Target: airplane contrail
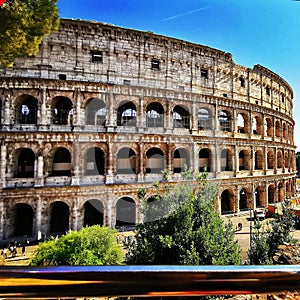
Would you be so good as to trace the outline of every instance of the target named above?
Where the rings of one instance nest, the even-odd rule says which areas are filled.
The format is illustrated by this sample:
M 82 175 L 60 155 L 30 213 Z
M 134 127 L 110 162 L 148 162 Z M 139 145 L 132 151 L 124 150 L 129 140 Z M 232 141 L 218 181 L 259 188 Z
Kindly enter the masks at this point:
M 202 7 L 194 10 L 193 10 L 180 14 L 166 18 L 162 20 L 163 22 L 166 21 L 180 17 L 194 13 L 199 11 L 204 10 L 210 7 Z

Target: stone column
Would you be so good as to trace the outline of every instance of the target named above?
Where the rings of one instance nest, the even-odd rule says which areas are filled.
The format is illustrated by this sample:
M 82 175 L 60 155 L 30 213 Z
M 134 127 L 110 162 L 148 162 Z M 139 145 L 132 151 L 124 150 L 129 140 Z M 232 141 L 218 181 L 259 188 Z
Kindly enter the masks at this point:
M 139 133 L 143 133 L 146 126 L 146 117 L 144 109 L 144 101 L 142 98 L 140 101 L 140 106 L 141 107 L 137 108 L 137 128 Z
M 8 96 L 4 97 L 4 115 L 3 119 L 4 125 L 10 125 L 10 119 L 11 115 L 10 108 L 11 99 L 10 95 L 6 95 Z
M 107 94 L 106 97 L 105 95 L 107 112 L 106 117 L 106 123 L 107 131 L 109 132 L 113 132 L 115 127 L 117 127 L 117 122 L 116 113 L 114 109 L 115 101 L 115 99 L 114 94 Z
M 7 151 L 7 147 L 4 143 L 4 140 L 2 140 L 1 143 L 1 154 L 0 175 L 0 189 L 6 186 L 6 167 L 7 157 L 6 159 Z
M 44 164 L 44 158 L 41 153 L 39 153 L 37 158 L 35 162 L 35 175 L 36 181 L 35 186 L 43 186 L 44 184 L 44 178 L 43 174 Z
M 4 215 L 5 213 L 4 200 L 2 196 L 0 199 L 0 239 L 4 239 L 5 238 L 4 233 Z
M 108 147 L 107 146 L 108 151 L 107 158 L 107 171 L 106 180 L 106 184 L 112 184 L 114 182 L 113 163 L 113 144 L 110 140 L 110 136 L 109 138 Z
M 42 233 L 43 233 L 42 222 L 42 203 L 41 196 L 37 196 L 36 199 L 36 215 L 35 219 L 36 219 L 35 233 L 37 236 L 37 238 L 41 237 Z
M 39 124 L 43 125 L 50 124 L 47 120 L 46 104 L 47 98 L 47 92 L 46 88 L 42 88 L 41 102 L 40 113 L 39 120 Z
M 141 143 L 139 143 L 139 158 L 138 167 L 139 165 L 138 174 L 138 182 L 143 182 L 144 180 L 144 145 L 141 141 Z

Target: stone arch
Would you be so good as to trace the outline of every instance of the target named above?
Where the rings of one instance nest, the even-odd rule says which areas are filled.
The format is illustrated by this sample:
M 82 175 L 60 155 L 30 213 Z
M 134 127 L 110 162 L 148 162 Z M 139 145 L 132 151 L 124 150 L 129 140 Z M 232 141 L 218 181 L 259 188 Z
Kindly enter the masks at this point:
M 273 123 L 271 118 L 267 117 L 265 120 L 265 132 L 268 137 L 272 137 L 273 135 Z
M 116 163 L 117 169 L 117 173 L 120 174 L 136 174 L 137 170 L 137 163 L 136 154 L 134 150 L 130 148 L 126 147 L 127 148 L 122 148 L 118 151 L 117 156 L 117 165 Z
M 239 168 L 240 172 L 242 170 L 250 170 L 250 156 L 249 151 L 245 150 L 241 150 L 239 153 Z
M 125 126 L 132 127 L 136 126 L 137 118 L 137 112 L 136 107 L 134 103 L 130 101 L 129 101 L 122 104 L 118 107 L 117 114 L 117 126 Z
M 283 166 L 283 157 L 282 152 L 281 150 L 277 150 L 277 168 L 282 168 Z
M 265 205 L 264 200 L 265 193 L 264 188 L 263 186 L 259 186 L 255 189 L 254 193 L 255 207 L 263 207 Z
M 276 120 L 275 125 L 275 136 L 277 137 L 281 137 L 281 125 L 279 120 Z
M 268 187 L 268 203 L 275 203 L 275 188 L 274 184 L 270 184 Z
M 103 150 L 101 148 L 97 147 L 93 147 L 88 149 L 85 155 L 84 162 L 84 175 L 90 176 L 91 175 L 104 175 L 105 173 L 105 154 Z
M 160 174 L 165 168 L 165 160 L 163 151 L 161 149 L 154 147 L 152 148 L 150 148 L 146 153 L 146 173 Z
M 17 163 L 15 175 L 14 177 L 19 178 L 27 178 L 34 177 L 35 154 L 32 149 L 26 148 L 23 148 L 16 150 L 16 153 Z
M 226 148 L 221 151 L 221 171 L 232 171 L 233 169 L 233 163 L 232 158 L 233 160 L 232 153 L 228 148 L 227 150 Z
M 87 201 L 86 201 L 83 206 L 84 214 L 83 222 L 83 226 L 88 226 L 99 225 L 103 226 L 104 224 L 104 207 L 103 203 L 99 200 L 95 199 L 91 199 Z
M 190 127 L 190 118 L 189 111 L 183 107 L 179 105 L 176 105 L 173 110 L 173 128 L 184 128 L 189 129 Z
M 223 191 L 221 195 L 221 213 L 222 215 L 226 214 L 230 214 L 230 213 L 234 212 L 234 194 L 232 190 L 231 189 L 227 189 Z
M 51 176 L 71 176 L 72 165 L 71 160 L 71 155 L 68 149 L 64 148 L 65 147 L 60 147 L 54 152 L 53 159 Z
M 164 217 L 167 212 L 165 210 L 163 206 L 164 203 L 162 201 L 158 201 L 162 198 L 158 195 L 151 195 L 147 200 L 147 209 L 145 214 L 144 215 L 144 222 L 150 222 L 161 218 Z
M 36 98 L 30 95 L 25 94 L 25 95 L 20 96 L 17 98 L 16 105 L 16 123 L 23 124 L 37 124 L 38 101 Z
M 89 100 L 88 101 L 85 109 L 86 113 L 86 124 L 89 125 L 101 126 L 105 126 L 106 122 L 106 117 L 107 113 L 106 106 L 103 100 L 97 98 L 93 98 Z
M 280 201 L 281 202 L 285 200 L 285 193 L 284 184 L 281 182 L 279 182 L 278 185 L 278 201 Z
M 257 116 L 255 116 L 254 118 L 253 116 L 252 123 L 252 133 L 254 134 L 261 135 L 262 133 L 262 122 L 261 117 Z
M 50 204 L 50 233 L 63 233 L 69 230 L 69 222 L 70 214 L 69 207 L 65 202 L 61 201 L 56 201 Z
M 231 132 L 232 131 L 231 122 L 231 118 L 230 113 L 226 110 L 221 110 L 219 113 L 219 127 L 221 131 Z
M 288 151 L 285 151 L 284 156 L 284 166 L 287 170 L 289 167 L 289 155 Z
M 117 201 L 116 206 L 116 227 L 121 226 L 131 225 L 135 225 L 136 223 L 136 206 L 135 202 L 132 198 L 128 197 L 122 197 Z
M 25 203 L 17 203 L 19 204 L 15 204 L 12 208 L 13 214 L 13 235 L 16 236 L 32 236 L 33 232 L 33 225 L 34 213 L 32 208 L 29 204 Z
M 285 122 L 283 124 L 283 138 L 286 139 L 287 139 L 287 126 Z
M 212 130 L 213 128 L 213 121 L 212 114 L 210 109 L 206 107 L 201 107 L 198 111 L 198 129 L 201 130 Z
M 71 125 L 73 122 L 73 105 L 72 101 L 68 98 L 63 96 L 58 96 L 53 99 L 52 108 L 53 106 L 53 124 L 60 125 Z
M 237 131 L 240 133 L 248 133 L 249 129 L 248 126 L 249 128 L 248 121 L 248 117 L 246 113 L 239 113 L 237 117 Z
M 249 189 L 245 187 L 244 187 L 240 189 L 239 196 L 239 211 L 245 211 L 249 210 L 249 206 L 248 204 L 249 200 L 248 202 Z
M 164 125 L 164 109 L 162 105 L 160 103 L 156 102 L 149 103 L 146 109 L 146 127 L 163 127 Z
M 270 149 L 267 154 L 267 169 L 273 169 L 275 165 L 274 164 L 275 160 L 274 149 Z
M 210 149 L 208 148 L 202 148 L 199 152 L 199 172 L 204 172 L 204 171 L 208 172 L 212 172 L 212 153 Z
M 189 154 L 187 150 L 183 148 L 177 148 L 173 153 L 173 172 L 176 173 L 180 173 L 186 169 L 189 169 L 190 166 L 189 161 Z
M 255 150 L 254 165 L 254 169 L 257 170 L 263 170 L 264 163 L 262 162 L 264 162 L 263 157 L 263 151 L 261 150 L 257 150 L 256 152 Z

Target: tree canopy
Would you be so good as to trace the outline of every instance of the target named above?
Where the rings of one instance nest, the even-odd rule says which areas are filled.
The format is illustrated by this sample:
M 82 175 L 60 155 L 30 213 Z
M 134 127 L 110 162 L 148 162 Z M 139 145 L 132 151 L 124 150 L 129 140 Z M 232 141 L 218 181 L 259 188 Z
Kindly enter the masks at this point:
M 72 231 L 59 238 L 56 238 L 40 243 L 35 254 L 35 256 L 32 261 L 32 265 L 37 266 L 69 265 L 118 265 L 122 264 L 124 256 L 122 245 L 117 243 L 116 230 L 106 227 L 102 227 L 98 225 L 83 228 L 79 231 Z
M 33 1 L 29 0 L 7 0 L 0 8 L 0 43 L 1 47 L 0 56 L 0 66 L 6 67 L 11 65 L 17 57 L 31 56 L 36 54 L 39 50 L 39 46 L 44 36 L 49 34 L 58 29 L 59 25 L 59 15 L 57 5 L 56 7 L 57 0 L 37 0 Z
M 216 188 L 207 182 L 205 174 L 202 174 L 198 179 L 198 186 L 194 186 L 192 179 L 189 174 L 186 181 L 178 183 L 172 190 L 167 183 L 165 187 L 166 192 L 158 196 L 152 201 L 146 201 L 146 192 L 139 190 L 138 195 L 141 199 L 143 206 L 144 222 L 136 226 L 136 238 L 127 245 L 127 264 L 144 264 L 148 265 L 157 264 L 190 265 L 236 265 L 241 263 L 240 250 L 238 243 L 234 239 L 234 231 L 232 223 L 224 224 L 222 218 L 215 209 L 215 204 Z

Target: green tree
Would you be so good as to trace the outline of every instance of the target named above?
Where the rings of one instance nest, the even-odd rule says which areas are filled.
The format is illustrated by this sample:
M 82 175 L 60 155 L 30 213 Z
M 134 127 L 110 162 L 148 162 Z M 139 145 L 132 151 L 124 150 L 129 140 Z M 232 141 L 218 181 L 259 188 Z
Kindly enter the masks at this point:
M 39 46 L 44 36 L 49 34 L 58 29 L 59 25 L 59 18 L 58 9 L 56 5 L 57 0 L 7 0 L 0 8 L 0 43 L 1 47 L 0 56 L 0 66 L 6 67 L 11 65 L 17 57 L 31 56 L 36 54 L 39 50 Z
M 282 207 L 282 214 L 276 214 L 274 220 L 270 221 L 266 229 L 258 224 L 254 233 L 253 232 L 252 241 L 250 247 L 248 251 L 248 259 L 249 263 L 256 265 L 267 264 L 273 264 L 273 257 L 277 250 L 279 245 L 282 245 L 286 243 L 291 243 L 292 245 L 295 241 L 291 233 L 294 227 L 295 221 L 295 216 L 293 212 L 289 209 L 289 203 L 287 200 L 281 203 Z
M 136 237 L 132 242 L 126 245 L 128 250 L 126 258 L 127 264 L 144 264 L 148 265 L 157 264 L 190 265 L 223 265 L 240 264 L 241 260 L 240 253 L 240 248 L 238 244 L 234 239 L 234 230 L 231 223 L 224 224 L 221 217 L 214 207 L 216 192 L 216 188 L 207 182 L 207 173 L 202 173 L 198 178 L 198 185 L 194 186 L 191 171 L 185 174 L 185 181 L 178 183 L 175 187 L 171 189 L 168 183 L 165 183 L 165 192 L 150 203 L 146 201 L 146 193 L 139 190 L 138 194 L 141 198 L 142 206 L 142 212 L 144 215 L 144 222 L 138 225 L 136 229 Z
M 117 231 L 106 227 L 102 227 L 98 225 L 86 227 L 78 231 L 72 231 L 59 238 L 55 238 L 39 244 L 35 256 L 32 261 L 32 265 L 37 266 L 70 265 L 119 265 L 123 263 L 124 253 L 121 245 L 117 243 Z

